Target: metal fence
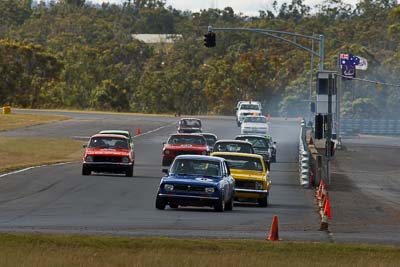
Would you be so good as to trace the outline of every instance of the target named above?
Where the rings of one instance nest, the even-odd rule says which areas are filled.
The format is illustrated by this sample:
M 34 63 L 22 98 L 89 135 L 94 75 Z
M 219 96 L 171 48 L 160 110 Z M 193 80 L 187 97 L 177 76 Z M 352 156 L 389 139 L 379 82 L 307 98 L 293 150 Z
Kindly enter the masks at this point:
M 359 134 L 380 135 L 400 135 L 400 120 L 383 120 L 361 119 L 353 119 L 345 118 L 341 120 L 341 135 L 355 135 Z
M 304 187 L 309 187 L 310 183 L 310 154 L 306 141 L 306 134 L 307 128 L 303 119 L 301 122 L 301 127 L 299 137 L 299 176 L 300 184 Z

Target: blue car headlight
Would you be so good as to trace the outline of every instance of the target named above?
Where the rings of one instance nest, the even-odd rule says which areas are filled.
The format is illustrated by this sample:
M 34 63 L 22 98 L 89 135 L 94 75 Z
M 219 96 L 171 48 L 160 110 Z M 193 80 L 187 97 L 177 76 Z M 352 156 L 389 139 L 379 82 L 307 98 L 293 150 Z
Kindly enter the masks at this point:
M 206 187 L 205 190 L 205 192 L 210 194 L 215 192 L 215 189 L 212 187 Z
M 171 184 L 165 184 L 164 187 L 165 190 L 168 191 L 173 191 L 174 190 L 174 186 Z

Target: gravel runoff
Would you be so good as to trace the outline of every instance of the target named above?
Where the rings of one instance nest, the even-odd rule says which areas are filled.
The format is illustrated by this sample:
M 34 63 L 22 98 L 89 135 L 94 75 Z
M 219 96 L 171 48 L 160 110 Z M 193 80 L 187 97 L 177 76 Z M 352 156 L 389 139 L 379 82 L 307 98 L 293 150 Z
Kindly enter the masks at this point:
M 400 138 L 392 138 L 372 136 L 362 136 L 356 139 L 348 139 L 343 141 L 344 146 L 343 150 L 338 151 L 332 163 L 332 169 L 331 184 L 328 188 L 329 196 L 331 201 L 332 219 L 329 226 L 333 240 L 339 242 L 360 242 L 395 245 L 400 245 L 400 165 L 399 148 Z

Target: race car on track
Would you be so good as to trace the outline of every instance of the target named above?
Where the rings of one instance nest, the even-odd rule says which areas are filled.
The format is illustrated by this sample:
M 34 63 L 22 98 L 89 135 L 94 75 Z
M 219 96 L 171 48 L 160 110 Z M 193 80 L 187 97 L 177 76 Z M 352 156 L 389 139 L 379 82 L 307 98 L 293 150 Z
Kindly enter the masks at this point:
M 224 159 L 215 157 L 194 155 L 181 155 L 175 159 L 170 169 L 161 180 L 156 198 L 156 208 L 162 210 L 168 205 L 172 208 L 177 208 L 180 206 L 205 206 L 214 207 L 215 211 L 233 210 L 233 203 L 235 184 L 226 161 Z
M 85 151 L 83 159 L 82 171 L 82 175 L 90 175 L 92 171 L 96 172 L 119 173 L 124 173 L 128 177 L 133 176 L 134 164 L 135 158 L 128 139 L 127 137 L 121 135 L 105 134 L 97 134 L 91 137 L 87 145 L 84 145 Z
M 243 121 L 241 125 L 241 134 L 254 134 L 267 135 L 269 132 L 269 127 L 266 116 L 246 116 Z
M 201 133 L 202 131 L 202 127 L 201 120 L 196 118 L 181 118 L 178 122 L 177 128 L 177 132 L 180 133 Z
M 162 166 L 169 166 L 172 162 L 176 156 L 184 154 L 201 155 L 209 155 L 209 150 L 207 145 L 206 140 L 203 135 L 197 134 L 181 134 L 171 134 L 167 141 L 164 145 L 162 152 Z
M 247 142 L 251 143 L 254 149 L 256 154 L 262 155 L 267 166 L 268 170 L 271 170 L 272 154 L 272 150 L 266 137 L 261 135 L 239 135 L 234 138 L 237 140 L 247 141 Z
M 122 135 L 128 138 L 128 140 L 130 144 L 131 149 L 134 150 L 134 147 L 133 140 L 132 136 L 130 132 L 126 130 L 103 130 L 98 133 L 103 134 L 111 134 Z
M 215 144 L 213 150 L 213 152 L 231 152 L 246 153 L 250 153 L 254 155 L 255 151 L 251 143 L 246 141 L 238 140 L 230 140 L 226 139 L 228 140 L 218 140 Z
M 206 141 L 208 147 L 210 152 L 212 152 L 213 148 L 215 144 L 215 143 L 218 139 L 216 135 L 211 133 L 201 133 L 201 135 L 205 137 Z
M 232 175 L 235 180 L 235 201 L 247 201 L 258 202 L 259 206 L 264 207 L 268 206 L 268 201 L 271 184 L 268 171 L 264 163 L 263 157 L 259 155 L 242 153 L 218 152 L 213 152 L 211 156 L 221 157 L 227 160 Z
M 277 144 L 275 140 L 274 142 L 271 135 L 267 135 L 266 138 L 267 142 L 269 145 L 269 147 L 271 151 L 271 162 L 276 162 L 277 147 L 276 144 Z

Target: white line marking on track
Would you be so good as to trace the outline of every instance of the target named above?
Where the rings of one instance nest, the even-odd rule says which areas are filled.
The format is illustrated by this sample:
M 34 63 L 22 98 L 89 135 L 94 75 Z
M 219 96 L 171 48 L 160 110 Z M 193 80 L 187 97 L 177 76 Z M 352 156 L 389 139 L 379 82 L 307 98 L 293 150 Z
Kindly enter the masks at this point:
M 72 162 L 63 162 L 65 163 L 48 164 L 41 165 L 37 166 L 34 166 L 11 172 L 3 174 L 0 175 L 0 178 L 11 175 L 20 173 L 25 172 L 29 170 L 43 167 L 48 166 L 52 166 L 65 165 L 70 163 Z
M 47 166 L 52 166 L 63 165 L 71 163 L 72 162 L 63 162 L 65 163 L 47 164 L 43 165 L 35 166 L 30 167 L 15 171 L 3 174 L 0 175 L 0 178 L 7 176 L 24 172 L 28 171 L 32 169 L 39 168 Z M 170 126 L 175 124 L 175 122 L 168 124 L 157 128 L 143 133 L 139 135 L 134 136 L 131 138 L 134 138 L 153 133 L 162 129 Z M 77 136 L 72 136 L 72 138 L 76 137 L 85 138 L 89 139 L 91 137 Z
M 138 135 L 133 136 L 132 138 L 134 138 L 138 137 L 152 133 L 153 133 L 160 130 L 168 127 L 175 124 L 177 122 L 173 122 L 173 123 L 168 124 L 157 128 L 143 133 Z

